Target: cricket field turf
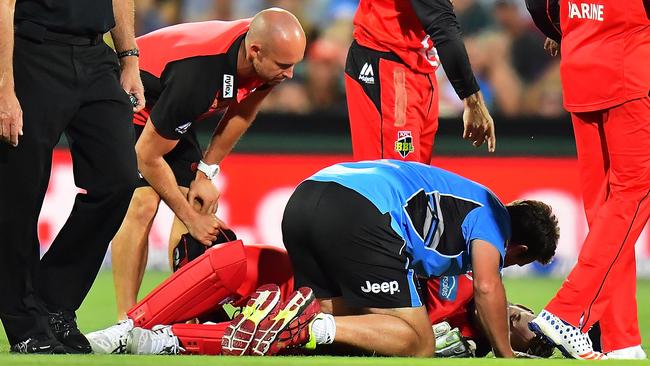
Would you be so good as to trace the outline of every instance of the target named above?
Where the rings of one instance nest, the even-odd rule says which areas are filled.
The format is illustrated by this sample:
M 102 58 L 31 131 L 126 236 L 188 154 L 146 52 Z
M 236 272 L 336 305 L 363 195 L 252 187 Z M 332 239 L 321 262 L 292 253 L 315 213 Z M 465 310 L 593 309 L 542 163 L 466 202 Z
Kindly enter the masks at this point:
M 223 365 L 296 366 L 314 366 L 329 365 L 344 366 L 451 365 L 457 366 L 466 365 L 502 365 L 506 364 L 559 365 L 574 364 L 581 361 L 561 359 L 537 360 L 457 359 L 425 359 L 338 357 L 295 357 L 241 358 L 206 356 L 143 356 L 121 355 L 66 355 L 36 356 L 14 355 L 8 353 L 8 344 L 0 325 L 0 366 L 45 365 L 74 365 L 105 366 L 111 365 L 128 366 L 147 366 L 202 365 L 219 366 Z M 99 275 L 90 293 L 78 313 L 78 322 L 82 331 L 89 332 L 109 326 L 115 321 L 115 306 L 111 272 L 103 271 Z M 536 278 L 506 279 L 507 292 L 510 301 L 527 305 L 536 311 L 540 310 L 555 292 L 561 283 L 560 279 Z M 644 342 L 643 346 L 646 352 L 650 352 L 650 280 L 639 280 L 638 287 L 639 322 Z M 141 293 L 145 294 L 169 275 L 161 272 L 147 272 Z M 607 360 L 606 364 L 650 365 L 650 361 L 629 361 Z M 556 351 L 556 357 L 560 357 Z

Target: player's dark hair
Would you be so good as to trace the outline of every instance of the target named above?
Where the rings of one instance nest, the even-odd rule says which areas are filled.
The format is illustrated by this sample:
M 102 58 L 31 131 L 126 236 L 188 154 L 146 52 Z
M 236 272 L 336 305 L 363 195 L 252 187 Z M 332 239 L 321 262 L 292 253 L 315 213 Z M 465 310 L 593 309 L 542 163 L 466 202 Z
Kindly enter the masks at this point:
M 550 344 L 548 340 L 543 337 L 539 335 L 535 335 L 534 339 L 531 339 L 529 343 L 528 348 L 525 353 L 535 356 L 545 358 L 550 358 L 553 354 L 555 350 L 555 345 Z
M 528 249 L 525 255 L 529 258 L 544 264 L 550 263 L 555 253 L 559 237 L 559 229 L 557 217 L 554 215 L 550 206 L 542 202 L 534 200 L 519 200 L 511 203 L 506 206 L 510 216 L 512 225 L 512 231 L 511 242 L 515 244 L 527 245 Z

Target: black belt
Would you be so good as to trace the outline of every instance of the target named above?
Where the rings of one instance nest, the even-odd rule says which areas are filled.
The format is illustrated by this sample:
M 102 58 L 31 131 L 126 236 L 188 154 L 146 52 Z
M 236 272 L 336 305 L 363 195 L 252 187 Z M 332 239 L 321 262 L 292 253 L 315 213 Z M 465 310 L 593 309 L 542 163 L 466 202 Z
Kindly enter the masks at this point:
M 388 51 L 381 51 L 375 50 L 371 48 L 366 47 L 360 44 L 355 40 L 353 40 L 351 47 L 352 48 L 362 49 L 366 54 L 370 54 L 372 57 L 385 59 L 391 61 L 402 63 L 404 63 L 399 57 L 399 56 L 392 52 Z
M 51 31 L 44 27 L 38 24 L 26 21 L 24 21 L 15 25 L 15 34 L 24 38 L 40 43 L 42 43 L 46 41 L 60 43 L 68 45 L 83 46 L 96 45 L 103 41 L 103 34 L 91 35 L 77 35 L 55 32 Z

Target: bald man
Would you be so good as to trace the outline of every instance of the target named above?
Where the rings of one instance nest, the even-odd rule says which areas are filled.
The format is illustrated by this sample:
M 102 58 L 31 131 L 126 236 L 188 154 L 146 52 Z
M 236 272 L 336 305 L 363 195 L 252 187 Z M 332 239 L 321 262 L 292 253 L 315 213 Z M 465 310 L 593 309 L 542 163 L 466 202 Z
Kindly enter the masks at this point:
M 161 29 L 138 38 L 137 43 L 141 54 L 140 67 L 147 103 L 145 108 L 133 117 L 138 139 L 136 145 L 138 167 L 142 177 L 140 187 L 136 189 L 121 227 L 112 242 L 112 260 L 119 319 L 125 319 L 125 312 L 135 304 L 146 263 L 149 230 L 162 198 L 177 216 L 169 242 L 177 243 L 181 234 L 187 231 L 201 243 L 210 244 L 216 237 L 217 229 L 224 224 L 216 218 L 219 191 L 211 181 L 219 173 L 219 165 L 253 121 L 263 100 L 274 86 L 292 77 L 295 64 L 303 59 L 305 47 L 305 34 L 297 18 L 285 10 L 274 8 L 262 11 L 252 18 L 228 22 L 216 21 L 182 24 Z M 207 151 L 202 155 L 193 126 L 217 111 L 225 113 L 215 129 Z

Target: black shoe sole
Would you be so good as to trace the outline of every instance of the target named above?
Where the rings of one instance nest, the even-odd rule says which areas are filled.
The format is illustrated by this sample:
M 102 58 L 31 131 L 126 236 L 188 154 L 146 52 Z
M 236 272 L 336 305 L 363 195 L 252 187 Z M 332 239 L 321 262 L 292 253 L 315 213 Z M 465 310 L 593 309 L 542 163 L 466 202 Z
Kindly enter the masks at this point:
M 37 352 L 38 351 L 30 352 L 18 352 L 11 350 L 10 351 L 11 354 L 16 355 L 42 355 L 63 354 L 67 354 L 70 352 L 67 352 L 65 347 L 63 346 L 57 346 L 47 351 Z
M 87 348 L 81 349 L 76 348 L 68 346 L 64 344 L 63 346 L 66 353 L 71 354 L 90 354 L 92 353 L 92 349 L 89 345 Z

